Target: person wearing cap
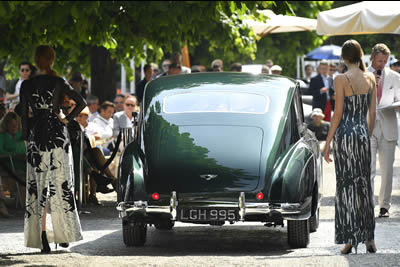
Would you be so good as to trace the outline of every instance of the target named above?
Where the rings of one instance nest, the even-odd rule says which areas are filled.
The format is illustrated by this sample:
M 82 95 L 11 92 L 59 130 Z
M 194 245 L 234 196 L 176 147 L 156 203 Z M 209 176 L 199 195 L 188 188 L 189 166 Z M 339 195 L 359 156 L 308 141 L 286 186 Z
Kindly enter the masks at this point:
M 329 122 L 323 121 L 323 119 L 325 116 L 320 108 L 316 108 L 312 110 L 311 116 L 312 120 L 310 124 L 308 124 L 308 129 L 314 132 L 316 137 L 319 141 L 325 141 L 329 132 L 330 124 Z
M 270 70 L 272 71 L 270 72 L 274 75 L 281 75 L 282 69 L 283 68 L 278 65 L 273 65 Z
M 400 61 L 396 60 L 398 59 L 393 59 L 390 63 L 390 69 L 398 73 L 400 73 Z

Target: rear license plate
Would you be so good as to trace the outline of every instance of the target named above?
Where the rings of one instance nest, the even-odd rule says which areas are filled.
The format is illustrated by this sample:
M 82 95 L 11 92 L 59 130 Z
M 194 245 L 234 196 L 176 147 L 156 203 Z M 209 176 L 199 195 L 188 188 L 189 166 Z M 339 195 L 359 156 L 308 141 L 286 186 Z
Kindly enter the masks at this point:
M 178 210 L 178 218 L 183 221 L 234 221 L 238 220 L 239 216 L 239 208 L 230 208 L 182 208 Z

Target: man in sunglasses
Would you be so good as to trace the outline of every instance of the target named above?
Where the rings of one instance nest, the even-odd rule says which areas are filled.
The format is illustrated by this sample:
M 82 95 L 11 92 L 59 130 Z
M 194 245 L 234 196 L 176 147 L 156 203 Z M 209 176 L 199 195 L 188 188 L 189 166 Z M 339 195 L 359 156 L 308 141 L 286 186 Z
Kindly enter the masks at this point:
M 5 100 L 8 105 L 9 109 L 13 110 L 15 107 L 19 102 L 19 98 L 20 88 L 23 81 L 29 79 L 32 73 L 32 66 L 30 62 L 21 62 L 19 65 L 19 70 L 20 76 L 18 79 L 12 80 L 7 90 Z
M 125 98 L 124 107 L 124 111 L 118 112 L 115 113 L 113 117 L 113 135 L 117 137 L 121 129 L 126 128 L 132 128 L 134 119 L 133 113 L 139 111 L 138 102 L 138 101 L 137 97 L 133 95 L 129 95 L 129 96 Z M 132 134 L 133 136 L 133 132 L 132 130 Z

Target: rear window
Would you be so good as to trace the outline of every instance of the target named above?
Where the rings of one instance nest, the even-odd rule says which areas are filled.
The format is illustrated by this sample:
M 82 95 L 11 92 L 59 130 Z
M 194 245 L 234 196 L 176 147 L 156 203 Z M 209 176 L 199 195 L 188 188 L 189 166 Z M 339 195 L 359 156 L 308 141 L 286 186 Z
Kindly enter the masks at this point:
M 267 113 L 269 106 L 269 98 L 266 96 L 252 93 L 234 92 L 202 91 L 204 92 L 193 92 L 181 93 L 165 97 L 163 101 L 163 113 L 185 113 L 208 112 L 242 113 L 261 114 Z

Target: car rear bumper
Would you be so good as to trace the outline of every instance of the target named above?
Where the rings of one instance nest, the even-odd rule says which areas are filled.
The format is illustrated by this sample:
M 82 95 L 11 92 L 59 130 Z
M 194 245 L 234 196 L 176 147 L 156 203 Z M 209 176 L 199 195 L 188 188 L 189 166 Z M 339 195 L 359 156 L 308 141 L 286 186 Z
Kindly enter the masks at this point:
M 120 202 L 117 207 L 121 218 L 123 218 L 130 214 L 139 214 L 143 216 L 154 215 L 167 215 L 173 221 L 178 220 L 177 215 L 178 205 L 179 203 L 179 208 L 191 207 L 208 208 L 231 208 L 235 209 L 239 208 L 239 215 L 240 221 L 245 221 L 250 220 L 251 217 L 270 216 L 277 216 L 282 219 L 287 220 L 303 220 L 308 219 L 311 215 L 312 197 L 307 198 L 303 203 L 282 203 L 250 202 L 245 202 L 245 192 L 240 193 L 237 202 L 224 202 L 218 201 L 214 202 L 210 201 L 202 201 L 178 203 L 176 192 L 171 192 L 170 206 L 164 206 L 148 205 L 146 201 L 136 201 L 133 203 Z

